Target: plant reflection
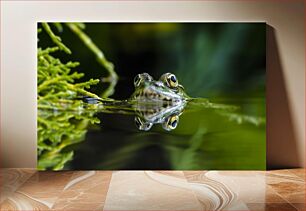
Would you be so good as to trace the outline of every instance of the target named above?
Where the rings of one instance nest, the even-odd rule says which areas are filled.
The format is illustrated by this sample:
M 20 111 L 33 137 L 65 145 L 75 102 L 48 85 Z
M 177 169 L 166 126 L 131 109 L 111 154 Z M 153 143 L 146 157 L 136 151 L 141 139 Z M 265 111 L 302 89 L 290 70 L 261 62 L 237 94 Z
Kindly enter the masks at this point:
M 84 140 L 87 130 L 88 124 L 93 124 L 101 122 L 98 118 L 94 117 L 95 111 L 91 110 L 76 111 L 60 111 L 38 109 L 38 170 L 47 170 L 45 169 L 59 170 L 63 169 L 66 162 L 73 159 L 73 150 L 67 150 L 68 146 L 75 144 Z

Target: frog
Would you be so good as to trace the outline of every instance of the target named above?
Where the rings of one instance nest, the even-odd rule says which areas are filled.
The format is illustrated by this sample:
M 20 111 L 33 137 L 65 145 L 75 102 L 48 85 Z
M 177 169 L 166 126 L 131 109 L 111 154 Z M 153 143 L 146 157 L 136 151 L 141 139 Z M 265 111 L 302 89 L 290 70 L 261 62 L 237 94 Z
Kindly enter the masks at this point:
M 93 104 L 101 103 L 103 111 L 124 113 L 128 114 L 132 110 L 135 115 L 135 124 L 138 129 L 142 131 L 149 131 L 154 124 L 161 124 L 163 129 L 169 131 L 174 130 L 177 126 L 179 121 L 179 117 L 182 113 L 187 103 L 191 98 L 186 94 L 183 86 L 178 81 L 177 77 L 172 73 L 168 73 L 162 74 L 158 80 L 154 80 L 152 76 L 147 73 L 136 74 L 134 81 L 134 87 L 135 89 L 131 96 L 126 100 L 121 101 L 111 100 L 107 100 L 107 101 L 94 98 L 86 98 L 86 103 Z
M 179 83 L 177 78 L 174 74 L 170 73 L 166 73 L 160 76 L 159 80 L 154 80 L 152 76 L 147 73 L 142 73 L 135 76 L 134 81 L 135 92 L 131 95 L 130 100 L 136 102 L 134 105 L 134 109 L 136 114 L 135 118 L 135 122 L 136 126 L 139 130 L 147 131 L 151 129 L 154 124 L 162 124 L 163 129 L 169 131 L 174 130 L 177 126 L 179 121 L 179 117 L 182 113 L 187 103 L 190 98 L 185 92 L 184 87 Z
M 181 103 L 189 98 L 185 92 L 184 88 L 178 81 L 175 75 L 171 73 L 166 73 L 160 76 L 159 80 L 155 81 L 152 76 L 147 73 L 142 73 L 135 76 L 134 80 L 135 92 L 131 95 L 130 100 L 134 100 L 138 102 L 159 103 L 163 103 L 176 104 Z

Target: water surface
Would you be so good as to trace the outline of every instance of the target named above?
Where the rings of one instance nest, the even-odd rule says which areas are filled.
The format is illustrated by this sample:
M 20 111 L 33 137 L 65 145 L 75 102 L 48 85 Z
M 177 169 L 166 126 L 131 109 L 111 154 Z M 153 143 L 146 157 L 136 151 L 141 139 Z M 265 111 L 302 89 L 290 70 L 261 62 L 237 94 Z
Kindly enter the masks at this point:
M 65 147 L 63 151 L 73 151 L 73 159 L 65 165 L 64 169 L 75 169 L 128 170 L 192 170 L 215 169 L 265 169 L 265 155 L 266 147 L 265 118 L 260 116 L 248 115 L 244 112 L 245 108 L 256 108 L 256 105 L 263 104 L 263 100 L 254 98 L 246 101 L 248 103 L 235 101 L 235 103 L 243 106 L 235 106 L 232 102 L 226 103 L 226 101 L 215 103 L 207 103 L 207 100 L 195 100 L 187 104 L 179 118 L 179 122 L 175 130 L 169 131 L 164 130 L 161 124 L 156 124 L 148 131 L 140 131 L 135 124 L 135 115 L 132 110 L 119 108 L 115 109 L 97 109 L 95 115 L 101 123 L 88 125 L 86 134 L 81 142 Z

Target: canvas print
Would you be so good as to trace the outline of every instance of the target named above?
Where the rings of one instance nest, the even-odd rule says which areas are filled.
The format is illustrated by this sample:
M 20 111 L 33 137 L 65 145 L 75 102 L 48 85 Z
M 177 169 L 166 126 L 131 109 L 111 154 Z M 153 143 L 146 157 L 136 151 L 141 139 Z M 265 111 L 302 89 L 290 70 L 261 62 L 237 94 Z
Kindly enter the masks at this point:
M 39 22 L 37 26 L 37 105 L 38 109 L 37 124 L 37 170 L 44 170 L 254 170 L 264 170 L 266 166 L 266 103 L 265 96 L 266 46 L 266 23 L 113 23 Z

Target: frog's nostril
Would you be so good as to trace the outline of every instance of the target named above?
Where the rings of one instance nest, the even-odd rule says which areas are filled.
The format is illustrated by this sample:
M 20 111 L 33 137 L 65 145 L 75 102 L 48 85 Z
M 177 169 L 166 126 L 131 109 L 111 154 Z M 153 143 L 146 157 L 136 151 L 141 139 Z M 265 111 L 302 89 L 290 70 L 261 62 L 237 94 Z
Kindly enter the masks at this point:
M 162 87 L 163 85 L 163 83 L 158 81 L 153 84 L 158 87 Z

